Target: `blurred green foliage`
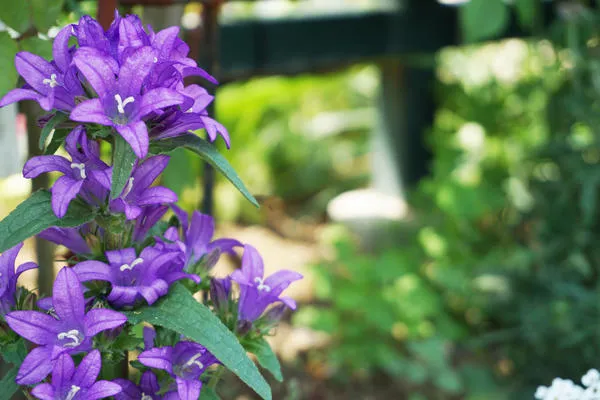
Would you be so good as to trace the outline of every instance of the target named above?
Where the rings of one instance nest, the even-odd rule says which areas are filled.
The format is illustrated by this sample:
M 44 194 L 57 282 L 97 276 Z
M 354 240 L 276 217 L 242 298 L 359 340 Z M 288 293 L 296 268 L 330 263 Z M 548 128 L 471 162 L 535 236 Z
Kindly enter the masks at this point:
M 220 149 L 239 174 L 253 194 L 282 197 L 289 205 L 298 205 L 300 213 L 321 219 L 328 201 L 339 193 L 366 183 L 368 178 L 368 134 L 372 129 L 376 118 L 373 104 L 378 82 L 377 71 L 373 66 L 358 66 L 344 72 L 320 76 L 304 76 L 292 78 L 278 77 L 259 78 L 246 82 L 228 84 L 219 89 L 216 98 L 216 115 L 218 120 L 229 129 L 233 150 L 227 151 L 223 143 L 219 143 Z M 166 184 L 179 182 L 176 186 L 188 208 L 196 207 L 201 176 L 199 167 L 182 155 L 177 155 L 169 166 L 164 179 Z M 221 219 L 256 222 L 260 214 L 250 206 L 222 180 L 218 178 L 216 190 L 218 201 L 216 212 Z M 199 178 L 183 181 L 181 174 Z
M 427 399 L 447 398 L 453 391 L 433 380 L 437 376 L 443 353 L 448 371 L 454 372 L 455 389 L 470 399 L 486 398 L 531 399 L 537 385 L 549 382 L 556 376 L 576 379 L 600 360 L 600 252 L 597 245 L 600 235 L 598 198 L 600 187 L 600 106 L 600 11 L 578 4 L 551 25 L 545 38 L 527 41 L 511 40 L 465 48 L 447 49 L 440 54 L 439 87 L 440 107 L 427 141 L 434 154 L 431 176 L 408 196 L 416 223 L 414 241 L 399 242 L 399 248 L 369 255 L 342 243 L 334 260 L 326 261 L 316 267 L 322 303 L 299 312 L 295 321 L 331 333 L 331 353 L 324 358 L 342 375 L 384 371 L 406 383 L 407 391 L 421 391 Z M 439 343 L 437 361 L 410 352 L 415 345 L 433 346 L 430 342 Z M 425 371 L 421 381 L 412 379 L 415 371 Z

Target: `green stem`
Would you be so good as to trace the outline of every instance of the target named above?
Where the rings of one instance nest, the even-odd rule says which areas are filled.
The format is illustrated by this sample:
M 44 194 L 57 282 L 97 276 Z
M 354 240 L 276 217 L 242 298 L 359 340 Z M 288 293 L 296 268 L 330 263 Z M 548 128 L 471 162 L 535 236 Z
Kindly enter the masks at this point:
M 212 389 L 215 389 L 223 374 L 225 370 L 222 366 L 217 366 L 216 370 L 210 379 L 208 383 L 208 387 Z

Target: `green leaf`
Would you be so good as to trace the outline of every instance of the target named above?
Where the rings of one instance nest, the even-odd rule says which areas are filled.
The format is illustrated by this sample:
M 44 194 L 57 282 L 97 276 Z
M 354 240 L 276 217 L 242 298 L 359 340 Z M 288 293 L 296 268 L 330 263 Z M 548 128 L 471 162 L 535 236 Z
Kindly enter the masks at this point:
M 264 338 L 260 338 L 260 339 L 250 342 L 245 345 L 246 350 L 256 356 L 258 361 L 261 366 L 269 371 L 274 376 L 277 381 L 282 382 L 283 378 L 279 361 L 276 355 L 269 344 Z
M 2 357 L 5 362 L 16 366 L 20 366 L 27 354 L 27 350 L 23 339 L 19 339 L 18 341 L 14 342 L 2 347 Z
M 68 119 L 68 115 L 64 113 L 57 112 L 46 124 L 42 129 L 40 136 L 39 142 L 39 146 L 40 150 L 44 148 L 47 139 L 50 134 L 55 127 L 61 123 Z
M 136 157 L 130 145 L 119 135 L 114 135 L 114 142 L 113 167 L 111 193 L 111 199 L 117 198 L 123 191 L 131 175 L 136 158 Z
M 272 399 L 270 387 L 261 375 L 254 363 L 249 359 L 239 341 L 217 317 L 205 306 L 197 301 L 187 289 L 182 284 L 175 284 L 167 297 L 151 307 L 147 307 L 137 311 L 126 312 L 130 323 L 135 324 L 143 321 L 170 329 L 182 335 L 203 345 L 226 367 L 234 373 L 264 399 L 268 400 Z
M 176 149 L 170 154 L 171 156 L 168 166 L 164 171 L 161 177 L 161 183 L 172 190 L 180 196 L 185 188 L 194 185 L 198 172 L 192 162 L 192 158 L 194 155 L 182 149 Z
M 521 25 L 526 28 L 532 28 L 534 23 L 535 16 L 536 10 L 536 2 L 539 0 L 516 0 L 515 5 L 518 18 Z
M 190 134 L 180 136 L 151 142 L 150 151 L 154 154 L 167 153 L 179 148 L 183 147 L 196 153 L 203 159 L 214 167 L 226 177 L 242 194 L 248 200 L 257 207 L 259 207 L 257 200 L 250 193 L 233 168 L 229 163 L 216 149 L 213 145 L 197 136 Z
M 52 47 L 52 41 L 42 39 L 38 37 L 28 37 L 18 42 L 20 50 L 27 51 L 35 54 L 47 60 L 53 60 Z
M 18 50 L 16 43 L 7 32 L 0 32 L 0 71 L 3 71 L 0 75 L 0 97 L 4 96 L 8 91 L 15 88 L 17 82 L 18 76 L 14 63 L 14 58 Z M 2 19 L 0 13 L 0 20 Z
M 67 214 L 61 219 L 57 218 L 51 208 L 51 195 L 47 190 L 42 190 L 34 193 L 0 222 L 0 253 L 4 251 L 52 226 L 65 227 L 77 227 L 94 219 L 94 212 L 85 205 L 78 201 L 71 202 Z
M 65 140 L 67 136 L 71 131 L 67 129 L 61 129 L 59 130 L 55 130 L 52 134 L 48 144 L 44 151 L 44 155 L 52 155 L 58 150 Z
M 64 0 L 29 0 L 31 3 L 31 8 L 33 24 L 39 32 L 46 33 L 50 27 L 57 25 L 57 21 L 61 13 L 64 2 Z
M 488 39 L 498 35 L 503 32 L 509 21 L 509 11 L 503 0 L 471 0 L 460 8 L 461 23 L 464 36 L 467 42 L 474 42 L 479 40 Z
M 22 0 L 20 1 L 6 1 L 2 2 L 2 7 L 0 7 L 0 20 L 16 31 L 21 33 L 27 30 L 30 26 L 29 6 L 30 6 L 29 0 Z
M 213 388 L 210 388 L 206 386 L 203 386 L 200 396 L 200 400 L 220 400 L 220 398 Z
M 15 381 L 18 373 L 19 367 L 14 367 L 6 373 L 0 381 L 0 400 L 10 400 L 15 393 L 19 390 L 19 388 Z

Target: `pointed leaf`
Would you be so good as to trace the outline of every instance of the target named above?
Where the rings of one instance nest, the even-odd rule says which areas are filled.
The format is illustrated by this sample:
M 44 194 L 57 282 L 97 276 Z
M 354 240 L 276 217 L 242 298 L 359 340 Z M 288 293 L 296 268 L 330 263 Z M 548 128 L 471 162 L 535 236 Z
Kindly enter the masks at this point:
M 132 148 L 120 135 L 114 135 L 113 173 L 112 174 L 111 199 L 114 199 L 120 196 L 123 191 L 131 175 L 136 158 Z
M 20 50 L 27 51 L 34 54 L 38 55 L 47 60 L 52 60 L 53 56 L 52 51 L 52 40 L 45 40 L 38 37 L 29 37 L 18 41 Z
M 50 1 L 46 0 L 29 0 L 31 4 L 32 21 L 37 30 L 43 33 L 46 33 L 50 27 L 57 25 L 57 20 L 61 13 L 63 5 L 65 0 L 54 0 Z
M 207 307 L 197 301 L 187 289 L 182 284 L 175 284 L 171 289 L 170 294 L 152 307 L 147 307 L 137 311 L 126 312 L 130 323 L 134 324 L 144 321 L 170 329 L 182 335 L 203 345 L 226 367 L 234 373 L 264 399 L 271 400 L 272 396 L 270 388 L 235 336 Z
M 507 5 L 501 0 L 472 0 L 460 7 L 460 18 L 465 39 L 468 42 L 474 42 L 480 40 L 492 38 L 502 33 L 509 21 L 509 13 Z
M 213 145 L 197 136 L 192 134 L 187 134 L 179 136 L 151 142 L 150 151 L 155 154 L 170 152 L 178 148 L 183 147 L 194 152 L 224 175 L 242 194 L 247 199 L 255 206 L 259 207 L 257 200 L 250 193 L 233 168 L 229 163 L 217 150 Z
M 18 49 L 16 42 L 11 38 L 7 32 L 0 32 L 0 54 L 3 54 L 0 58 L 0 70 L 3 74 L 0 74 L 0 98 L 4 96 L 8 91 L 15 88 L 17 82 L 18 76 L 14 63 L 14 59 Z M 3 13 L 0 12 L 0 20 L 4 20 L 2 18 Z
M 220 398 L 213 388 L 209 388 L 208 386 L 204 386 L 202 389 L 199 400 L 220 400 Z
M 19 388 L 15 381 L 18 373 L 19 367 L 14 367 L 5 374 L 0 381 L 0 388 L 2 389 L 0 392 L 0 400 L 10 400 L 15 393 L 19 390 Z
M 56 152 L 64 142 L 70 131 L 69 129 L 55 129 L 50 138 L 48 145 L 44 151 L 44 155 L 52 155 L 56 153 Z
M 276 355 L 269 344 L 264 338 L 261 338 L 245 344 L 246 350 L 256 356 L 257 360 L 262 367 L 266 369 L 274 376 L 277 381 L 282 382 L 283 378 L 279 361 Z
M 47 139 L 50 134 L 56 127 L 58 125 L 68 119 L 68 115 L 64 113 L 58 112 L 45 124 L 42 130 L 40 136 L 39 142 L 39 146 L 40 150 L 44 148 Z
M 67 214 L 61 219 L 57 218 L 51 208 L 51 195 L 47 190 L 42 190 L 34 193 L 0 222 L 0 253 L 4 251 L 52 226 L 63 227 L 76 227 L 93 220 L 95 213 L 90 208 L 78 201 L 73 201 L 69 207 Z

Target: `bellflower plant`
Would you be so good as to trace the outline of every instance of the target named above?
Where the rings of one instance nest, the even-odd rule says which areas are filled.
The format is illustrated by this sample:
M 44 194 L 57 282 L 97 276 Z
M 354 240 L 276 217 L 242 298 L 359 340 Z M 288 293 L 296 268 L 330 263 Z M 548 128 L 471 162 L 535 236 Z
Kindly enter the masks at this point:
M 270 388 L 246 352 L 255 352 L 259 362 L 279 379 L 280 368 L 265 339 L 286 309 L 295 309 L 296 303 L 281 293 L 302 275 L 292 271 L 279 271 L 265 278 L 262 258 L 254 247 L 229 238 L 214 239 L 215 222 L 212 217 L 193 210 L 191 216 L 176 205 L 177 197 L 171 189 L 160 186 L 160 176 L 169 163 L 168 153 L 180 147 L 193 151 L 225 175 L 248 200 L 259 206 L 223 156 L 210 144 L 220 136 L 229 148 L 230 138 L 226 128 L 209 115 L 207 108 L 214 98 L 203 85 L 218 83 L 188 56 L 189 48 L 179 37 L 179 28 L 173 27 L 156 32 L 134 15 L 116 15 L 107 31 L 88 15 L 61 30 L 54 41 L 51 61 L 29 52 L 18 52 L 14 63 L 25 84 L 0 99 L 0 107 L 22 100 L 36 100 L 47 113 L 38 120 L 48 134 L 43 154 L 27 160 L 22 173 L 28 179 L 48 172 L 57 178 L 50 189 L 35 192 L 0 223 L 0 354 L 12 368 L 8 375 L 29 398 L 72 400 L 116 399 L 161 400 L 217 398 L 218 381 L 226 369 L 234 372 L 264 399 L 272 399 Z M 52 293 L 35 293 L 16 285 L 19 275 L 38 266 L 30 262 L 15 268 L 15 260 L 24 240 L 33 235 L 66 247 L 69 251 L 55 279 Z M 224 252 L 236 257 L 242 250 L 242 268 L 221 279 L 212 276 L 212 268 Z M 190 131 L 205 129 L 208 141 Z M 54 154 L 62 145 L 63 155 Z M 185 84 L 190 76 L 198 80 Z

